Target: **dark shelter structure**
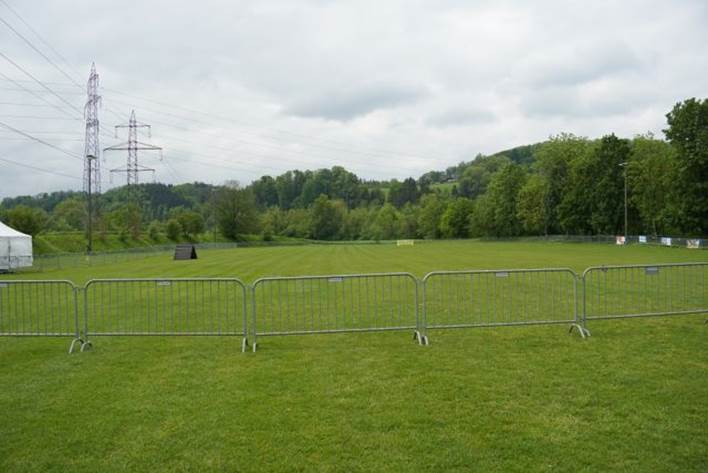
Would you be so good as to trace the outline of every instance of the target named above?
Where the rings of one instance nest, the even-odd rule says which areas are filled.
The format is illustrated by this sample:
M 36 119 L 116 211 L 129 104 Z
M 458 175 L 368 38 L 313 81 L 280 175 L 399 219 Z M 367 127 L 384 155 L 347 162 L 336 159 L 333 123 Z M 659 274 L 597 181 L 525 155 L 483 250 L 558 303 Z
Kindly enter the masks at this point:
M 178 244 L 175 249 L 174 260 L 186 260 L 197 259 L 197 255 L 196 248 L 194 244 Z

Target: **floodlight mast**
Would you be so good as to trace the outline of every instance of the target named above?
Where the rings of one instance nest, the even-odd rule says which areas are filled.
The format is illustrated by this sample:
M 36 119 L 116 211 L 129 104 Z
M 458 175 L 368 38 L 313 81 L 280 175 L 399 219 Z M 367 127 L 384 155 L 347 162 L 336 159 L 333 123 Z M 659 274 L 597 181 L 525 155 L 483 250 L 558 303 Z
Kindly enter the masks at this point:
M 88 173 L 87 184 L 87 204 L 88 208 L 87 231 L 87 254 L 91 255 L 93 250 L 92 246 L 92 228 L 93 206 L 92 183 L 92 177 L 93 173 Z M 87 155 L 85 159 L 90 163 L 97 162 L 98 160 L 96 156 L 91 155 Z
M 629 243 L 628 242 L 628 234 L 627 236 L 628 228 L 628 202 L 627 179 L 627 168 L 628 162 L 624 162 L 619 164 L 619 166 L 624 168 L 624 232 L 625 244 Z

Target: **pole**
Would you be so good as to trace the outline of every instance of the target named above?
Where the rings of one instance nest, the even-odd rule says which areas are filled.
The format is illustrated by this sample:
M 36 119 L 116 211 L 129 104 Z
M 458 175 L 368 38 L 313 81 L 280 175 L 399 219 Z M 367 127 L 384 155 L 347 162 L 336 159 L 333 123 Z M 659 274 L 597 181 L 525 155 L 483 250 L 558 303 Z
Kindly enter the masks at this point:
M 92 195 L 92 170 L 94 161 L 96 157 L 91 155 L 87 155 L 86 157 L 88 161 L 90 169 L 88 175 L 87 189 L 88 193 L 87 200 L 88 211 L 87 228 L 87 254 L 90 255 L 92 254 L 92 218 L 93 214 Z
M 624 171 L 624 228 L 625 244 L 629 243 L 628 242 L 628 217 L 627 194 L 627 167 L 625 162 Z
M 628 162 L 623 162 L 618 165 L 623 167 L 624 173 L 624 233 L 625 245 L 628 244 L 628 202 L 627 195 L 628 197 L 627 188 L 627 168 Z

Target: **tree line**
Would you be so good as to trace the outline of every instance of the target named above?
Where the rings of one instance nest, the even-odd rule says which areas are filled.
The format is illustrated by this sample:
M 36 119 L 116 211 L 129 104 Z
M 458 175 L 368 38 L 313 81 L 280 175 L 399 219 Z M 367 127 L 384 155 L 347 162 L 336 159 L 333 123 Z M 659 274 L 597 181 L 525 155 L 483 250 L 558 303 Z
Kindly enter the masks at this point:
M 97 197 L 95 221 L 99 233 L 116 232 L 125 240 L 147 234 L 151 239 L 196 240 L 218 231 L 223 238 L 234 239 L 256 234 L 266 241 L 279 236 L 328 240 L 494 237 L 555 234 L 624 234 L 624 190 L 627 186 L 629 234 L 704 236 L 708 233 L 708 100 L 689 99 L 675 105 L 667 115 L 666 140 L 647 134 L 624 139 L 612 133 L 595 140 L 563 132 L 542 143 L 518 147 L 488 156 L 478 155 L 474 160 L 400 181 L 366 181 L 340 166 L 312 171 L 293 170 L 274 177 L 265 175 L 244 188 L 233 182 L 220 186 L 198 183 L 177 185 L 149 184 L 113 189 Z M 85 195 L 76 191 L 4 199 L 0 207 L 0 218 L 24 232 L 84 230 L 86 210 Z

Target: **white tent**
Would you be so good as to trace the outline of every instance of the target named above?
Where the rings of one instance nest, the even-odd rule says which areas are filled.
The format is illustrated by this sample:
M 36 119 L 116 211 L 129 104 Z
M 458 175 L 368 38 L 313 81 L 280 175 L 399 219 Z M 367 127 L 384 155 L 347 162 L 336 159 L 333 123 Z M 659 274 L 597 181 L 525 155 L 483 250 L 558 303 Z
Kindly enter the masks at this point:
M 0 271 L 24 267 L 32 266 L 33 260 L 32 237 L 15 230 L 7 226 L 0 222 Z

